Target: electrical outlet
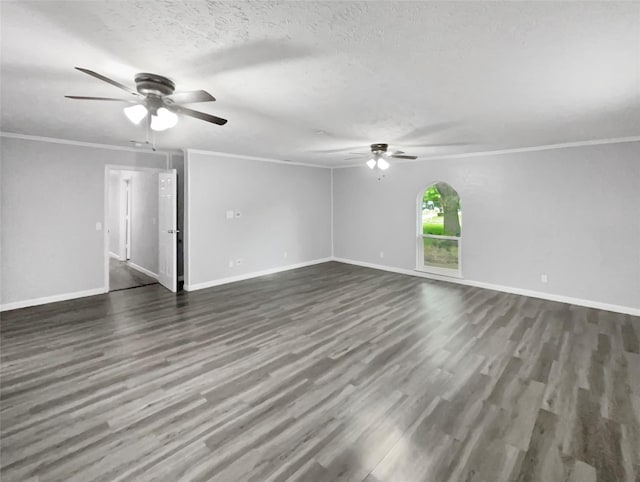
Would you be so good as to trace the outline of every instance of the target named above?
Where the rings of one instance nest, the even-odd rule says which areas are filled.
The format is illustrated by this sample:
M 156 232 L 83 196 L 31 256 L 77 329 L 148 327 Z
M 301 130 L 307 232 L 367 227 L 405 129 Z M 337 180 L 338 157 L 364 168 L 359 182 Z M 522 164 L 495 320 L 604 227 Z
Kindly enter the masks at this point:
M 234 262 L 231 258 L 230 260 L 229 258 L 228 263 L 229 268 L 233 268 L 234 264 Z
M 288 255 L 287 251 L 284 251 L 283 255 L 283 259 L 284 258 L 286 259 Z
M 548 278 L 547 274 L 541 274 L 541 281 L 542 283 L 546 283 L 548 282 Z
M 382 260 L 384 257 L 384 252 L 382 251 L 379 252 L 379 256 Z
M 234 211 L 232 210 L 227 210 L 226 213 L 226 218 L 229 219 L 234 219 Z
M 238 267 L 239 266 L 243 264 L 243 260 L 242 258 L 237 258 L 239 259 L 236 259 L 235 263 Z

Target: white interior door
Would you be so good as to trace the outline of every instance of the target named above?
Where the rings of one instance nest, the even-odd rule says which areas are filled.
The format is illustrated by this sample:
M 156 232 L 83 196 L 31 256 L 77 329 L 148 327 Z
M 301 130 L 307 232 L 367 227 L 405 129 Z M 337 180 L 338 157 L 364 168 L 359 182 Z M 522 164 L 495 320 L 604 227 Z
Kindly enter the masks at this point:
M 128 261 L 131 259 L 131 203 L 132 205 L 131 180 L 129 179 L 124 179 L 123 182 L 125 200 L 124 209 L 124 238 L 125 254 L 124 259 Z
M 177 184 L 177 179 L 176 170 L 172 169 L 165 172 L 159 173 L 159 211 L 158 215 L 159 235 L 159 282 L 164 286 L 173 292 L 177 292 Z

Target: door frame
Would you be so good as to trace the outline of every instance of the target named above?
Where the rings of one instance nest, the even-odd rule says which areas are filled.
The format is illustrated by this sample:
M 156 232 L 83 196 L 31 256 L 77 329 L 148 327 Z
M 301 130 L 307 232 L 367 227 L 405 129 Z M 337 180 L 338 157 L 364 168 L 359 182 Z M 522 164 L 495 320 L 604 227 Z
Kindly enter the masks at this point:
M 158 236 L 159 258 L 168 251 L 163 249 L 167 234 L 171 234 L 171 247 L 168 252 L 173 251 L 172 269 L 173 275 L 169 278 L 170 283 L 164 283 L 168 280 L 163 277 L 162 264 L 159 259 L 158 271 L 158 282 L 166 288 L 175 293 L 178 291 L 178 235 L 179 231 L 178 222 L 178 203 L 177 192 L 178 186 L 177 169 L 173 168 L 158 174 L 158 199 L 159 203 L 158 222 Z M 170 227 L 166 232 L 165 219 L 162 215 L 166 206 L 162 185 L 167 177 L 172 180 L 173 186 L 171 198 L 174 203 L 169 203 L 170 208 Z
M 120 175 L 118 184 L 120 191 L 118 220 L 119 226 L 118 253 L 118 259 L 121 261 L 127 261 L 130 250 L 130 235 L 131 225 L 130 221 L 131 205 L 131 183 L 132 179 Z M 111 226 L 106 227 L 110 230 Z
M 104 199 L 103 203 L 104 207 L 103 218 L 103 251 L 104 289 L 105 293 L 110 292 L 109 275 L 109 262 L 110 258 L 109 251 L 109 177 L 111 171 L 128 171 L 153 172 L 157 173 L 164 172 L 172 168 L 156 168 L 124 165 L 110 164 L 106 164 L 104 174 Z
M 131 224 L 132 202 L 132 178 L 124 178 L 123 177 L 121 187 L 126 185 L 125 190 L 126 195 L 124 208 L 124 232 L 125 236 L 124 241 L 124 261 L 129 261 L 131 254 Z

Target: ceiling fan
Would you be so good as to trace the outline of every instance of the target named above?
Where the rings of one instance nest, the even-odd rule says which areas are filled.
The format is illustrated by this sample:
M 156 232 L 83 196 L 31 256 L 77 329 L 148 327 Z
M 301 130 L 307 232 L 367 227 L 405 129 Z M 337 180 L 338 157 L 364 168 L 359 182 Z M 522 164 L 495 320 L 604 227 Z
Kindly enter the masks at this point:
M 393 158 L 396 159 L 406 159 L 413 160 L 417 159 L 417 156 L 407 155 L 402 151 L 397 150 L 393 151 L 388 151 L 388 144 L 384 143 L 375 143 L 370 145 L 372 157 L 365 164 L 372 170 L 376 168 L 383 170 L 388 169 L 390 165 L 387 159 Z M 358 155 L 355 157 L 346 158 L 346 160 L 355 159 L 359 158 L 364 155 L 369 153 L 353 153 Z
M 94 77 L 121 89 L 133 96 L 128 98 L 116 98 L 77 96 L 64 96 L 71 99 L 124 102 L 132 105 L 124 108 L 125 114 L 130 121 L 137 125 L 146 117 L 148 127 L 155 131 L 162 131 L 175 126 L 178 121 L 178 115 L 184 115 L 219 125 L 227 124 L 227 120 L 213 115 L 193 110 L 182 106 L 182 104 L 205 102 L 211 102 L 216 100 L 212 95 L 203 90 L 175 93 L 175 83 L 168 78 L 160 75 L 148 73 L 140 73 L 135 75 L 136 90 L 88 69 L 75 67 L 79 71 Z

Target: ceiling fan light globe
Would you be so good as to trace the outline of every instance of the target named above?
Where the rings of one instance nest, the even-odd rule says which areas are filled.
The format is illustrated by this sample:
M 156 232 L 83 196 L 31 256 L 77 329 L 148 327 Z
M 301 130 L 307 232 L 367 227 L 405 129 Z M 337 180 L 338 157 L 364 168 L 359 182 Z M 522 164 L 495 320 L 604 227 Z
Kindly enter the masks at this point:
M 377 162 L 377 165 L 379 169 L 384 170 L 388 169 L 390 165 L 389 164 L 384 158 L 380 157 Z
M 366 164 L 369 168 L 373 170 L 375 168 L 376 164 L 376 160 L 374 159 L 370 159 Z
M 157 110 L 157 115 L 152 115 L 150 128 L 155 131 L 163 131 L 173 127 L 177 124 L 178 120 L 178 116 L 174 113 L 163 107 L 162 107 Z
M 124 108 L 124 112 L 126 116 L 133 124 L 137 125 L 145 118 L 148 113 L 148 111 L 144 105 L 138 104 Z

